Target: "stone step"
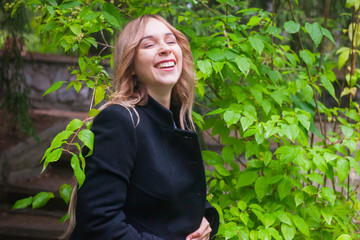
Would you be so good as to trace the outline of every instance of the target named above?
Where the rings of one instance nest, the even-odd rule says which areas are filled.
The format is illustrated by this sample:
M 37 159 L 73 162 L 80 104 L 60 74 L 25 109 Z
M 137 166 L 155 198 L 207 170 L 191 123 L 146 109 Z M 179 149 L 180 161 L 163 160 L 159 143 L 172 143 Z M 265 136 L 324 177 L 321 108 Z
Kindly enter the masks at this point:
M 71 169 L 63 168 L 56 168 L 50 167 L 46 172 L 34 178 L 22 180 L 13 184 L 6 185 L 4 188 L 4 195 L 5 201 L 2 203 L 13 205 L 17 200 L 31 196 L 33 196 L 40 192 L 53 192 L 55 197 L 48 202 L 49 203 L 42 208 L 49 210 L 58 210 L 67 211 L 67 205 L 60 196 L 59 191 L 61 185 L 65 183 L 73 186 L 74 180 L 73 174 Z
M 53 216 L 40 215 L 27 213 L 27 214 L 16 212 L 0 211 L 0 239 L 5 240 L 54 240 L 59 238 L 66 230 L 68 223 L 59 223 L 60 218 Z

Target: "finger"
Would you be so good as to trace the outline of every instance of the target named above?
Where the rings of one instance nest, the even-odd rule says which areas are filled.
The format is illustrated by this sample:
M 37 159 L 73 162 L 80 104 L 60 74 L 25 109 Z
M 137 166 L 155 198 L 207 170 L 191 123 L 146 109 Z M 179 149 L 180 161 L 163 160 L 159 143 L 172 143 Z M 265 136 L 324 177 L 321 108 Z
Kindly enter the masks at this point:
M 210 226 L 209 227 L 205 229 L 199 237 L 192 238 L 191 240 L 208 240 L 210 238 L 210 234 L 212 230 Z
M 210 233 L 211 231 L 210 225 L 205 217 L 203 217 L 202 221 L 199 228 L 194 232 L 190 234 L 186 237 L 186 240 L 193 240 L 204 239 L 210 228 Z

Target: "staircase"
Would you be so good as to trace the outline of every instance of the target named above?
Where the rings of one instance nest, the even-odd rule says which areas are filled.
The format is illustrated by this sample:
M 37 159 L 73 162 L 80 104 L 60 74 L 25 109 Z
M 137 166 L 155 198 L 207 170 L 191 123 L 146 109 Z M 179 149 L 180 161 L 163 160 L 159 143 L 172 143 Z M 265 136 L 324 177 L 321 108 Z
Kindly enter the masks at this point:
M 61 185 L 65 183 L 73 185 L 73 172 L 70 166 L 68 159 L 61 159 L 55 164 L 51 164 L 44 173 L 36 177 L 19 181 L 13 184 L 6 185 L 3 190 L 3 199 L 0 206 L 0 240 L 53 240 L 58 239 L 66 230 L 68 223 L 59 223 L 59 220 L 67 213 L 67 204 L 61 198 L 58 191 Z M 36 209 L 26 208 L 27 209 L 12 210 L 13 204 L 19 199 L 33 196 L 42 191 L 53 192 L 55 197 L 48 202 L 44 207 Z M 39 169 L 34 169 L 34 171 L 39 171 Z

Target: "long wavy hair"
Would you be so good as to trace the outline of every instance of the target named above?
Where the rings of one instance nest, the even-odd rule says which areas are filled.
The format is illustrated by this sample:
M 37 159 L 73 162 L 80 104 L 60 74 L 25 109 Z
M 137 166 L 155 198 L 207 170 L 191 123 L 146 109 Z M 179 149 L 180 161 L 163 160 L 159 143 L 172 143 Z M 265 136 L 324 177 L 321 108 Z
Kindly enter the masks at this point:
M 134 109 L 135 105 L 146 105 L 148 98 L 148 94 L 145 85 L 133 76 L 134 68 L 134 59 L 140 42 L 144 34 L 145 28 L 150 19 L 155 19 L 165 24 L 175 36 L 182 52 L 183 58 L 182 71 L 179 80 L 172 89 L 171 98 L 171 103 L 174 103 L 180 107 L 179 117 L 180 127 L 183 129 L 194 129 L 191 113 L 192 106 L 194 101 L 195 77 L 193 65 L 193 59 L 189 44 L 186 36 L 172 26 L 163 18 L 157 15 L 144 15 L 129 22 L 125 27 L 118 37 L 116 42 L 114 54 L 114 79 L 113 84 L 114 92 L 106 106 L 113 104 L 119 104 L 125 107 Z

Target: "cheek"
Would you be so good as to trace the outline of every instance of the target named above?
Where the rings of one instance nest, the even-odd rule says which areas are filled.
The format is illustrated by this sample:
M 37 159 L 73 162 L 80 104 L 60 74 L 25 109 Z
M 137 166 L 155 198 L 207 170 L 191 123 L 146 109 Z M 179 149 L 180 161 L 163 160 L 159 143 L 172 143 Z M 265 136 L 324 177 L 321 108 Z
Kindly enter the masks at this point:
M 182 67 L 183 64 L 183 57 L 182 52 L 180 48 L 181 47 L 179 47 L 176 52 L 177 52 L 177 60 L 179 65 L 179 62 Z

